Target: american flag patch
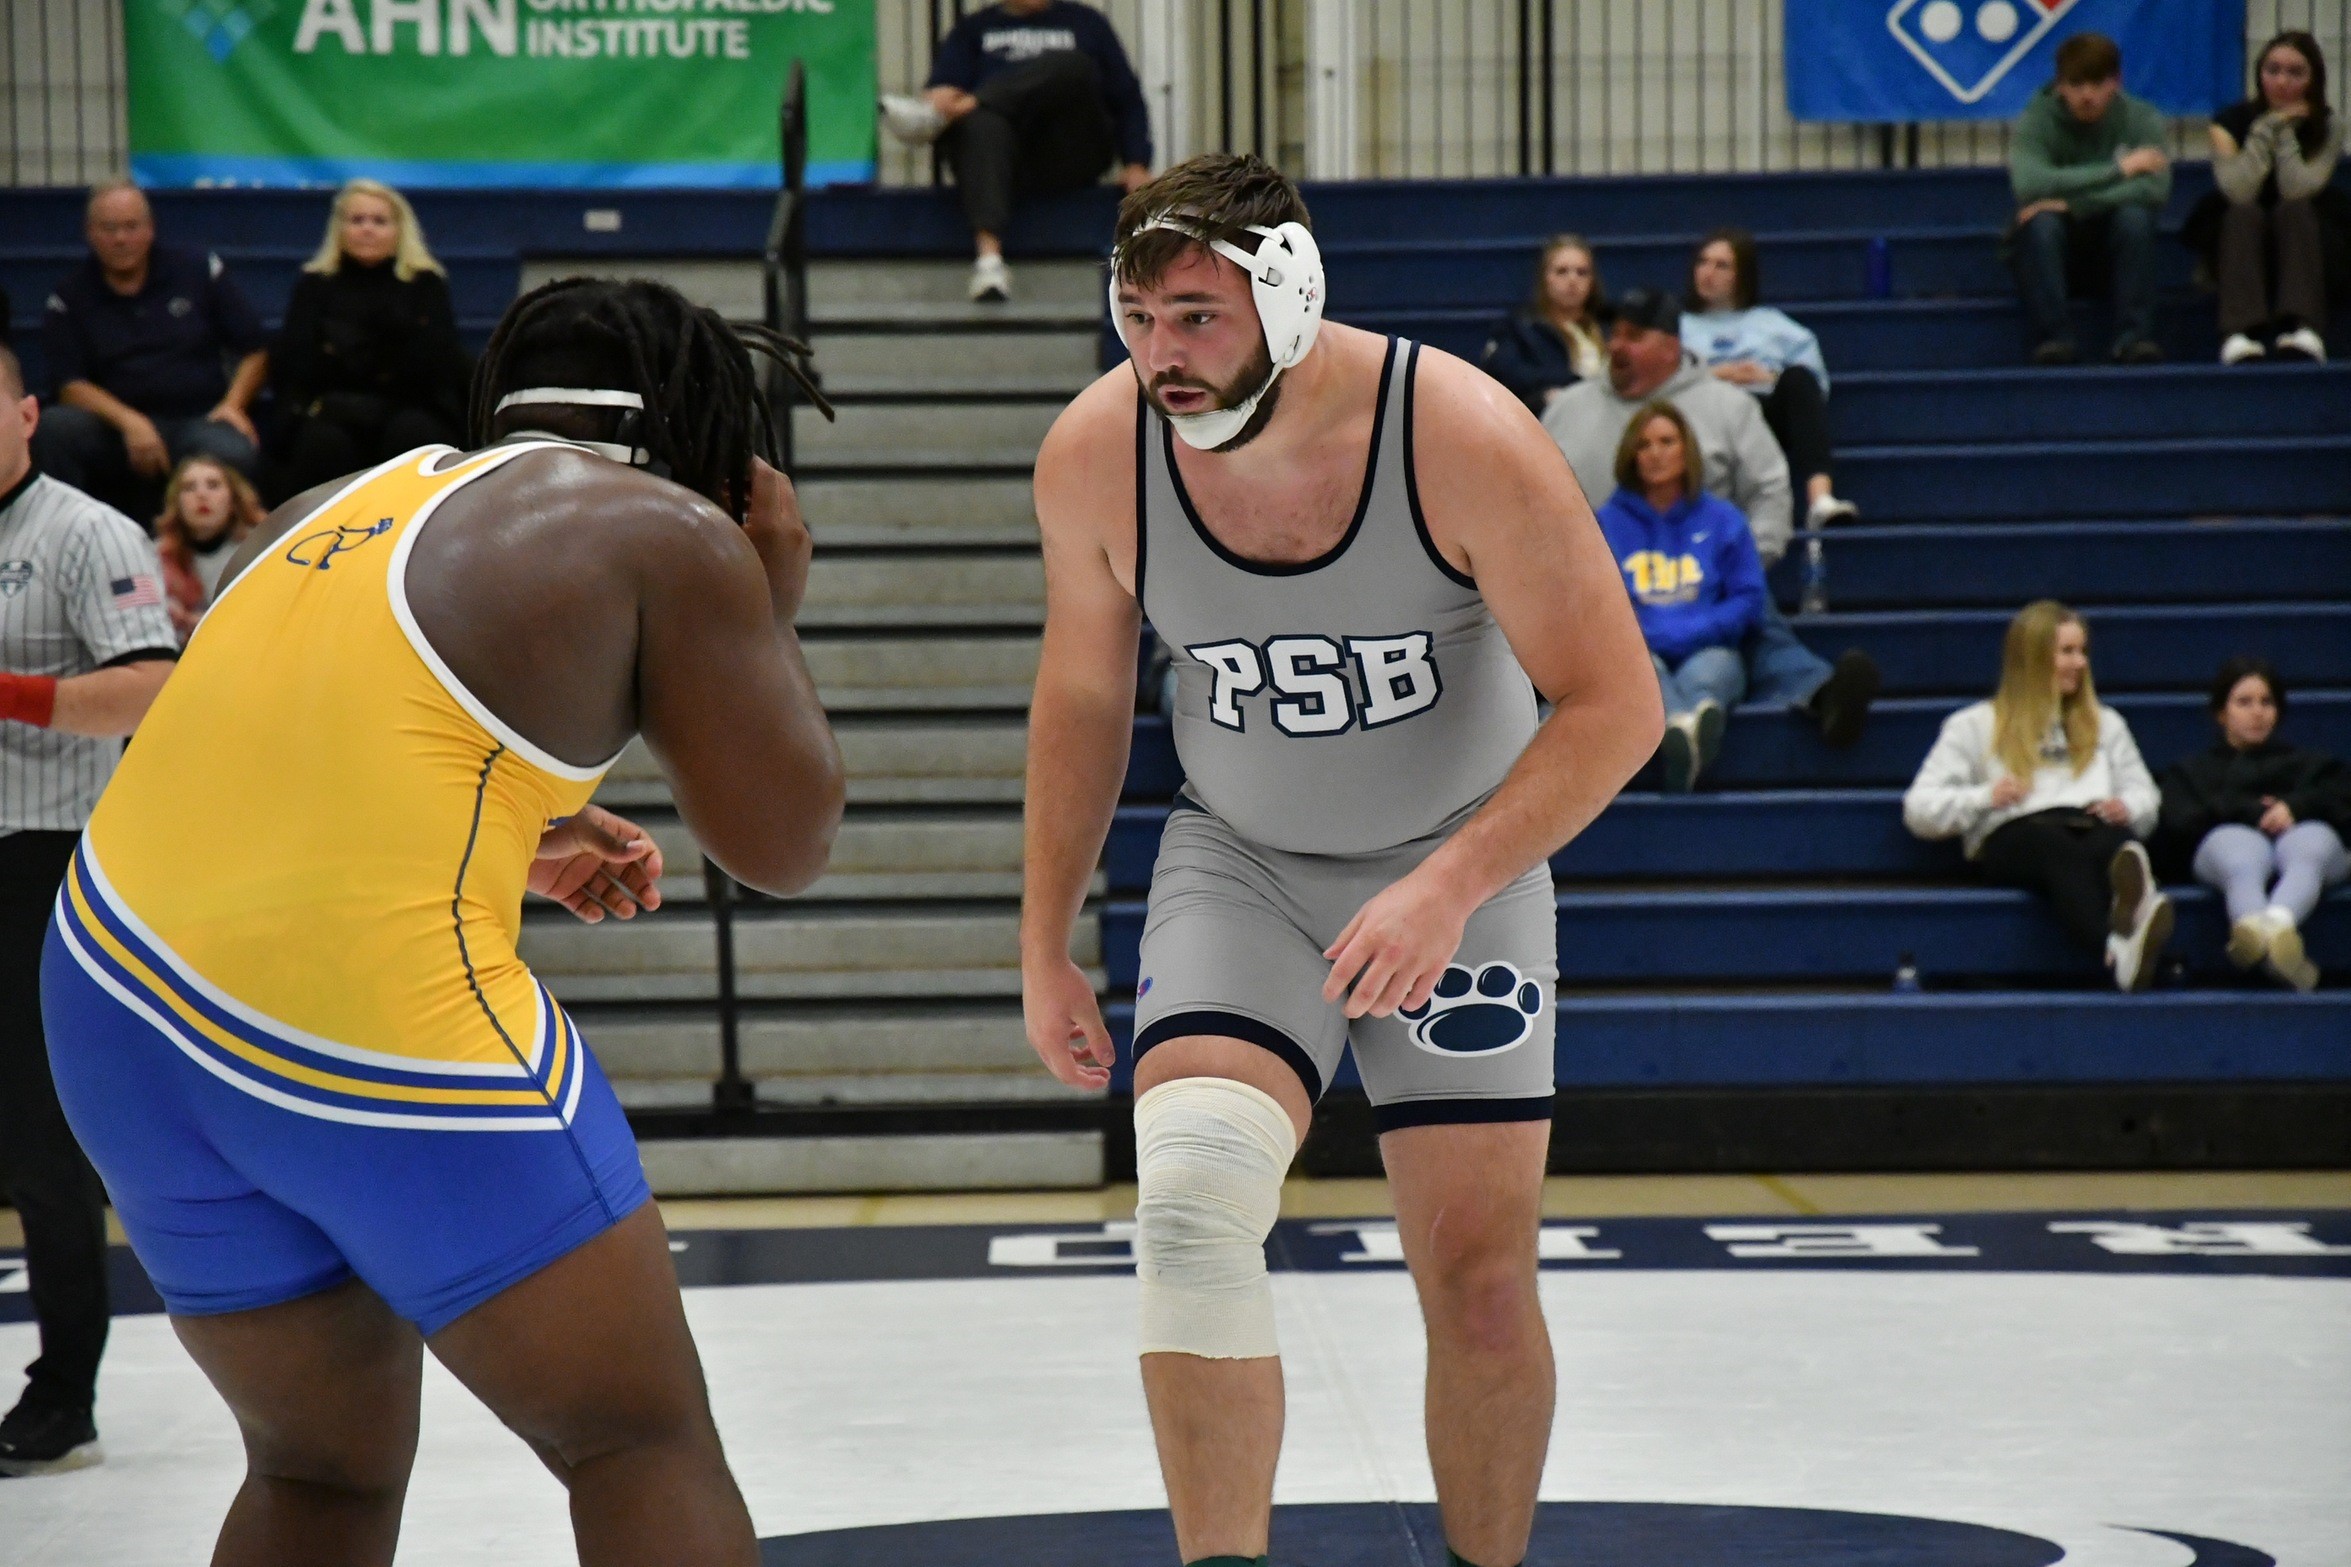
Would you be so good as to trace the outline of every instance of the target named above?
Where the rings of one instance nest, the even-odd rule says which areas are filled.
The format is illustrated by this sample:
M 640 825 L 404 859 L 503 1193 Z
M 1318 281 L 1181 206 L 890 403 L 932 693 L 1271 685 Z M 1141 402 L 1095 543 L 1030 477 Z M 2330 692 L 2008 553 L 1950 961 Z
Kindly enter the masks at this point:
M 146 573 L 111 580 L 109 584 L 112 606 L 117 609 L 161 606 L 163 599 L 156 578 Z

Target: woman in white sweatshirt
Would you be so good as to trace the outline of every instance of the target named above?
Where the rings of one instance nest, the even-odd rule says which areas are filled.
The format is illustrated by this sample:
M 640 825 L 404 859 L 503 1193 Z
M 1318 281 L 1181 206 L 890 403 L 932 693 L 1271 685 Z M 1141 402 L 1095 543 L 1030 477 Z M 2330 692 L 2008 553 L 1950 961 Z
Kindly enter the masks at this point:
M 2057 602 L 2042 599 L 2023 608 L 2006 631 L 2000 687 L 1994 698 L 1952 713 L 1904 798 L 1904 822 L 1919 838 L 1962 838 L 1966 854 L 1988 881 L 2037 891 L 2048 898 L 2061 924 L 2087 946 L 2102 947 L 2118 988 L 2139 991 L 2150 984 L 2173 925 L 2172 902 L 2160 892 L 2140 840 L 2156 826 L 2161 796 L 2121 716 L 2097 701 L 2089 664 L 2087 627 L 2079 615 Z

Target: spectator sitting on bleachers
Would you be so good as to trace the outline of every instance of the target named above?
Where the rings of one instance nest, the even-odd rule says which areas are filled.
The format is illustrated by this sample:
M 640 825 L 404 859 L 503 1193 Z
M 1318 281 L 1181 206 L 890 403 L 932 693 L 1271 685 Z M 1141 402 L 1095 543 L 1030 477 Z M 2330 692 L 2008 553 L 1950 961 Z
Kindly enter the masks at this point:
M 1001 0 L 959 19 L 938 46 L 924 94 L 886 94 L 880 99 L 883 122 L 899 139 L 915 146 L 935 142 L 953 169 L 977 252 L 968 292 L 973 301 L 1000 302 L 1010 298 L 1011 282 L 1000 244 L 1016 201 L 1072 191 L 1094 184 L 1116 159 L 1121 187 L 1131 193 L 1149 179 L 1152 150 L 1148 109 L 1128 57 L 1103 13 L 1073 0 Z
M 2209 126 L 2216 188 L 2191 213 L 2182 238 L 2202 254 L 2219 288 L 2220 362 L 2230 365 L 2274 353 L 2281 357 L 2324 360 L 2327 312 L 2326 229 L 2334 228 L 2338 247 L 2351 240 L 2351 203 L 2328 186 L 2343 148 L 2343 124 L 2327 103 L 2324 56 L 2308 32 L 2284 32 L 2265 45 L 2256 62 L 2256 96 L 2218 112 Z
M 255 489 L 244 476 L 213 457 L 201 454 L 182 460 L 167 486 L 163 509 L 155 524 L 156 545 L 173 625 L 183 646 L 217 593 L 226 568 L 239 545 L 265 517 L 265 510 Z
M 1614 492 L 1616 455 L 1631 417 L 1652 400 L 1668 401 L 1681 412 L 1698 443 L 1705 491 L 1729 502 L 1746 519 L 1761 561 L 1767 566 L 1783 555 L 1793 535 L 1789 468 L 1753 397 L 1708 373 L 1682 346 L 1679 304 L 1668 294 L 1640 287 L 1612 302 L 1608 375 L 1573 384 L 1549 403 L 1542 423 L 1561 448 L 1587 497 Z M 1749 696 L 1758 703 L 1789 706 L 1816 722 L 1829 745 L 1842 747 L 1858 740 L 1880 680 L 1877 666 L 1860 650 L 1846 650 L 1833 667 L 1803 644 L 1767 594 L 1761 623 L 1743 646 Z
M 1665 792 L 1687 792 L 1718 755 L 1728 710 L 1738 703 L 1747 685 L 1739 646 L 1762 623 L 1767 595 L 1761 563 L 1745 518 L 1729 503 L 1702 490 L 1702 454 L 1686 419 L 1671 402 L 1659 400 L 1643 407 L 1626 426 L 1613 469 L 1618 486 L 1596 515 L 1627 584 L 1659 680 L 1668 722 L 1659 746 Z
M 431 255 L 413 211 L 400 193 L 370 180 L 352 180 L 336 196 L 323 242 L 293 287 L 283 326 L 271 349 L 272 387 L 287 421 L 280 456 L 284 471 L 277 490 L 288 496 L 428 444 L 460 444 L 469 371 L 442 265 Z
M 1829 377 L 1816 335 L 1775 307 L 1760 303 L 1760 277 L 1755 239 L 1746 229 L 1725 227 L 1704 238 L 1693 256 L 1681 332 L 1684 345 L 1713 375 L 1754 395 L 1805 496 L 1808 528 L 1857 517 L 1858 508 L 1834 495 L 1827 407 Z
M 2045 365 L 2071 364 L 2078 358 L 2068 306 L 2069 285 L 2088 291 L 2103 272 L 2109 275 L 2116 330 L 2111 352 L 2117 362 L 2147 363 L 2163 357 L 2154 339 L 2155 228 L 2171 187 L 2171 162 L 2162 150 L 2168 127 L 2159 108 L 2121 91 L 2121 56 L 2111 38 L 2082 32 L 2066 39 L 2056 50 L 2056 80 L 2035 94 L 2014 128 L 2010 154 L 2011 187 L 2018 205 L 2009 239 L 2011 260 L 2034 341 L 2032 361 Z
M 2351 877 L 2344 836 L 2351 831 L 2351 770 L 2334 757 L 2285 744 L 2274 733 L 2286 707 L 2286 691 L 2266 660 L 2238 657 L 2224 663 L 2211 690 L 2210 706 L 2220 733 L 2214 747 L 2168 767 L 2161 780 L 2162 804 L 2158 847 L 2169 864 L 2187 863 L 2197 879 L 2223 891 L 2231 923 L 2227 955 L 2242 970 L 2261 963 L 2271 975 L 2299 990 L 2314 989 L 2320 975 L 2305 953 L 2299 927 L 2314 913 L 2324 887 Z
M 215 255 L 157 244 L 150 205 L 136 184 L 117 179 L 94 186 L 85 209 L 89 259 L 59 282 L 47 302 L 44 341 L 56 402 L 45 409 L 36 438 L 36 459 L 44 472 L 134 516 L 152 515 L 162 483 L 176 462 L 197 451 L 209 453 L 250 476 L 258 459 L 258 439 L 249 413 L 267 372 L 263 326 Z M 225 368 L 228 355 L 238 356 L 233 376 Z
M 1547 241 L 1539 258 L 1529 300 L 1497 324 L 1484 347 L 1479 363 L 1540 416 L 1554 396 L 1576 381 L 1600 376 L 1606 370 L 1605 294 L 1591 245 L 1579 235 L 1559 234 Z
M 1962 838 L 1965 853 L 1988 881 L 2036 891 L 2047 897 L 2064 929 L 2087 946 L 2102 948 L 2118 989 L 2141 990 L 2150 984 L 2173 925 L 2173 905 L 2158 887 L 2141 839 L 2156 825 L 2160 796 L 2122 716 L 2097 701 L 2090 670 L 2087 627 L 2075 611 L 2044 599 L 2024 607 L 2006 631 L 1998 693 L 1949 715 L 1903 800 L 1904 824 L 1921 839 Z

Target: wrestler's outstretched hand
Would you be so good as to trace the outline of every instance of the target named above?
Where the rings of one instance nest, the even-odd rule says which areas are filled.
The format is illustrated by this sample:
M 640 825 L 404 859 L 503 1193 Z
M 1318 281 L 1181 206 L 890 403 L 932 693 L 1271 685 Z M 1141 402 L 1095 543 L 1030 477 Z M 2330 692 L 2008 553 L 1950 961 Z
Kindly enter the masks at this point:
M 591 803 L 544 832 L 528 876 L 528 889 L 561 903 L 585 923 L 598 923 L 609 913 L 624 920 L 661 905 L 659 883 L 663 869 L 663 856 L 649 834 L 639 825 Z

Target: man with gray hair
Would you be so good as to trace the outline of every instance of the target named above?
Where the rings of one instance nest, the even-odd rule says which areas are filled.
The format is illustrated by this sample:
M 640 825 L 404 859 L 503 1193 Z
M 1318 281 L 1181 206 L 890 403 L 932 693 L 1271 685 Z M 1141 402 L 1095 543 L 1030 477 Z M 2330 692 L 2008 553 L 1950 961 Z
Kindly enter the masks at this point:
M 1614 459 L 1628 421 L 1651 399 L 1664 399 L 1682 412 L 1700 446 L 1705 490 L 1735 505 L 1746 517 L 1764 566 L 1776 564 L 1792 542 L 1793 491 L 1788 463 L 1751 394 L 1712 375 L 1682 348 L 1679 303 L 1662 291 L 1636 287 L 1620 296 L 1611 307 L 1608 375 L 1571 385 L 1549 404 L 1541 419 L 1595 506 L 1615 490 Z M 1764 620 L 1742 645 L 1751 702 L 1787 706 L 1817 724 L 1829 745 L 1845 746 L 1858 739 L 1879 683 L 1879 670 L 1865 652 L 1847 649 L 1833 666 L 1804 645 L 1767 594 Z
M 28 1283 L 42 1347 L 21 1399 L 0 1423 L 0 1476 L 34 1474 L 98 1461 L 93 1411 L 96 1376 L 107 1333 L 105 1194 L 60 1110 L 42 1024 L 39 974 L 46 929 L 68 860 L 123 747 L 171 671 L 176 645 L 152 546 L 131 520 L 35 468 L 28 449 L 41 416 L 13 352 L 0 345 L 0 1175 L 22 1222 Z
M 136 516 L 150 516 L 171 468 L 189 455 L 211 455 L 251 477 L 258 463 L 258 436 L 248 412 L 267 375 L 266 333 L 216 254 L 158 245 L 147 196 L 133 183 L 117 178 L 94 187 L 85 212 L 89 258 L 56 284 L 45 305 L 44 347 L 56 395 L 42 426 L 38 452 L 44 472 Z

